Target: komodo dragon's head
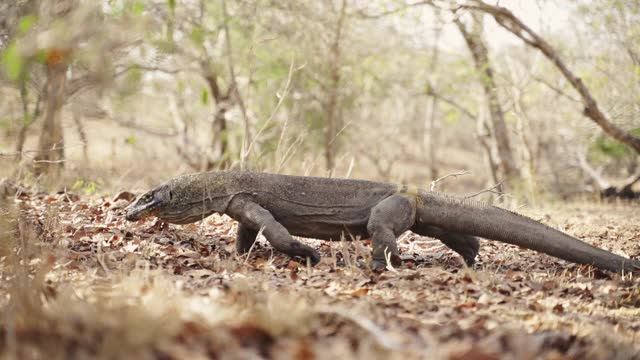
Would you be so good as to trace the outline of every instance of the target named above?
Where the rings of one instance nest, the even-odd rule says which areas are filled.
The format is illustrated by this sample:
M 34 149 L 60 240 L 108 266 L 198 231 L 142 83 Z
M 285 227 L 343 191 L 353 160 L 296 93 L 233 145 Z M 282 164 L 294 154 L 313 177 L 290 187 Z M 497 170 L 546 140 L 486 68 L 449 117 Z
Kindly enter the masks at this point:
M 151 216 L 155 216 L 159 217 L 168 211 L 171 205 L 174 195 L 170 188 L 167 184 L 163 184 L 147 192 L 139 197 L 131 204 L 126 209 L 126 213 L 125 218 L 129 221 L 137 221 Z
M 180 176 L 170 180 L 158 186 L 142 195 L 126 208 L 125 218 L 129 221 L 137 221 L 152 216 L 156 217 L 165 222 L 177 224 L 187 224 L 201 220 L 215 212 L 221 213 L 225 211 L 231 196 L 226 196 L 227 192 L 222 183 L 217 181 L 217 176 L 213 173 L 207 174 L 192 174 Z

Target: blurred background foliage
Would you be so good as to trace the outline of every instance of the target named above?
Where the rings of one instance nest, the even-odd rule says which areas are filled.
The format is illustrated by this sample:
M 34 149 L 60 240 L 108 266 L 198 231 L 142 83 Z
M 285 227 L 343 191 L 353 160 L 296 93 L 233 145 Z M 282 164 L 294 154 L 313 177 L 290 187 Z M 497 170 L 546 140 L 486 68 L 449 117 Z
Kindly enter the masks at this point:
M 592 95 L 603 118 L 625 133 L 616 138 L 594 119 L 598 116 L 584 96 L 537 45 L 521 41 L 508 30 L 512 23 L 494 3 L 439 1 L 409 2 L 394 0 L 367 1 L 175 0 L 19 0 L 0 3 L 0 147 L 3 176 L 80 183 L 145 186 L 185 172 L 235 168 L 295 174 L 356 177 L 422 184 L 464 169 L 474 174 L 441 185 L 447 190 L 469 193 L 501 183 L 501 188 L 529 201 L 546 194 L 568 196 L 586 192 L 604 193 L 607 188 L 631 190 L 640 178 L 638 150 L 632 146 L 640 135 L 640 5 L 637 1 L 607 0 L 502 2 L 514 16 L 540 36 Z

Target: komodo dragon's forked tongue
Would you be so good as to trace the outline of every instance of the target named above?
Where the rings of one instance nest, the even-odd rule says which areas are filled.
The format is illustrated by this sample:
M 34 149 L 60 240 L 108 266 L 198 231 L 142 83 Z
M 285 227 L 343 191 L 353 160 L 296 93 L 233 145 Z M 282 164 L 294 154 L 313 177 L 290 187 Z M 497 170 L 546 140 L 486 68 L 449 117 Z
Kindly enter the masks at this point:
M 420 191 L 419 198 L 422 203 L 417 208 L 417 221 L 434 225 L 446 230 L 468 234 L 515 245 L 545 253 L 558 258 L 577 263 L 591 265 L 603 269 L 618 272 L 640 272 L 640 261 L 629 259 L 595 247 L 527 217 L 493 206 L 465 199 L 458 199 L 441 194 L 424 191 Z

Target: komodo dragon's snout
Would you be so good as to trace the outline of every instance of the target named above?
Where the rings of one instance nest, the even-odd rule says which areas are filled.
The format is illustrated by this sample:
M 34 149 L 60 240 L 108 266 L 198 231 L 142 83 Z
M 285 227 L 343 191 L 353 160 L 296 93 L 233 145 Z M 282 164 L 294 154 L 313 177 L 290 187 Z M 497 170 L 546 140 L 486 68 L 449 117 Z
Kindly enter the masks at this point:
M 158 216 L 160 210 L 166 207 L 174 196 L 168 187 L 158 187 L 146 193 L 139 197 L 125 209 L 126 213 L 125 218 L 129 221 L 137 221 L 152 216 Z
M 177 180 L 178 186 L 174 183 L 170 181 L 157 187 L 142 195 L 126 208 L 125 218 L 129 221 L 138 221 L 153 216 L 165 222 L 175 224 L 186 224 L 195 222 L 201 220 L 216 211 L 223 211 L 214 206 L 212 207 L 207 200 L 200 196 L 200 192 L 194 190 L 188 186 L 184 187 L 179 186 L 181 182 Z

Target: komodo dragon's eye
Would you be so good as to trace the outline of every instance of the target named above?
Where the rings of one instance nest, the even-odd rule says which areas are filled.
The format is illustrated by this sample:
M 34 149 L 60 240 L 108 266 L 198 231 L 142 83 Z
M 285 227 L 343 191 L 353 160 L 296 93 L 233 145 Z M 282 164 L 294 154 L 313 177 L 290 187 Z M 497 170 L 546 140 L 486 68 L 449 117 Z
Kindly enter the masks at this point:
M 148 194 L 142 195 L 144 196 L 140 199 L 144 202 L 149 202 L 153 199 L 153 195 L 150 193 L 146 193 Z

